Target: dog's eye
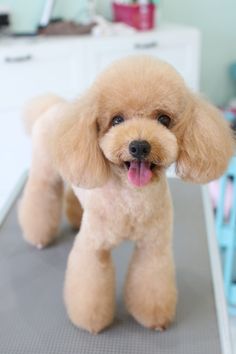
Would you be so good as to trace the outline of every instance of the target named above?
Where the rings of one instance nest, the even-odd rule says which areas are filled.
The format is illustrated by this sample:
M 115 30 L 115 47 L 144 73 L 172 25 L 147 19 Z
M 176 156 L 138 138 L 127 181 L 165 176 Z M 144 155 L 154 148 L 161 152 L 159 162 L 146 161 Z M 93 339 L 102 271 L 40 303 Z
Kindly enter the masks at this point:
M 114 126 L 120 124 L 124 122 L 124 117 L 120 115 L 117 115 L 113 117 L 112 120 L 112 126 Z
M 169 127 L 171 123 L 171 118 L 167 115 L 161 115 L 157 117 L 158 122 L 159 122 L 166 127 L 169 128 Z

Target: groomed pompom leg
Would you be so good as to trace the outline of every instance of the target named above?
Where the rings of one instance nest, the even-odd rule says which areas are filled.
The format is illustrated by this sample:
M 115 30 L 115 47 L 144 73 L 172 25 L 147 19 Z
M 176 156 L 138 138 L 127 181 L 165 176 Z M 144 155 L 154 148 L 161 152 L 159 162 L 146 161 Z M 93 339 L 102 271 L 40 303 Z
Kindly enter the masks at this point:
M 32 165 L 29 173 L 29 177 L 25 187 L 19 207 L 19 221 L 23 231 L 24 238 L 31 244 L 39 248 L 44 247 L 53 241 L 57 235 L 60 222 L 62 209 L 63 183 L 60 176 L 54 168 L 51 160 L 48 145 L 48 133 L 44 127 L 42 121 L 34 128 L 33 137 L 33 146 Z
M 158 241 L 151 240 L 147 237 L 137 244 L 135 249 L 129 269 L 126 283 L 125 294 L 125 298 L 127 309 L 136 320 L 141 324 L 146 327 L 158 330 L 164 330 L 173 321 L 175 314 L 177 294 L 176 294 L 175 275 L 171 247 L 169 243 L 163 247 L 159 243 Z
M 84 225 L 82 224 L 81 230 L 76 240 L 69 257 L 66 274 L 64 295 L 67 310 L 69 317 L 73 324 L 92 333 L 97 333 L 110 325 L 113 321 L 115 310 L 115 275 L 111 255 L 109 250 L 99 249 L 95 249 L 94 242 L 91 241 Z
M 69 222 L 74 229 L 79 229 L 81 222 L 83 211 L 83 210 L 79 201 L 72 188 L 70 187 L 66 188 L 65 199 L 66 212 L 67 218 Z

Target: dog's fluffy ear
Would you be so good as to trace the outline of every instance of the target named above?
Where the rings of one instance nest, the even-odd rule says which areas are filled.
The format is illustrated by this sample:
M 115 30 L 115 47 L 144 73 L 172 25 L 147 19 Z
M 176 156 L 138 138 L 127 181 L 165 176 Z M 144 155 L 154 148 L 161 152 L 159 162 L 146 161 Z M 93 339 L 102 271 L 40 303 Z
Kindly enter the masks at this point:
M 109 166 L 99 146 L 96 118 L 97 111 L 95 103 L 85 98 L 81 98 L 79 101 L 62 105 L 57 111 L 58 116 L 55 120 L 55 127 L 52 135 L 51 148 L 54 163 L 62 177 L 74 185 L 85 188 L 93 188 L 101 186 L 106 182 L 109 175 Z
M 233 137 L 229 124 L 225 121 L 223 117 L 217 109 L 203 99 L 196 96 L 191 95 L 189 107 L 188 108 L 182 124 L 177 128 L 181 134 L 179 134 L 179 156 L 176 165 L 176 171 L 179 176 L 185 180 L 197 183 L 206 183 L 221 176 L 228 166 L 229 160 L 233 153 L 235 143 Z

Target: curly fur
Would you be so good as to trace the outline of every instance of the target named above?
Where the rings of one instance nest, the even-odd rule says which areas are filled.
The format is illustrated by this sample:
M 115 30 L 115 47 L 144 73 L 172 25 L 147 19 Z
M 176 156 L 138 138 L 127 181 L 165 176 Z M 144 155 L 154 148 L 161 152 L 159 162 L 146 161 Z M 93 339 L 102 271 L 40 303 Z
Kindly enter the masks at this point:
M 177 297 L 172 249 L 172 205 L 165 173 L 166 168 L 175 161 L 177 174 L 185 180 L 197 183 L 205 183 L 220 176 L 224 171 L 233 152 L 234 144 L 230 129 L 216 108 L 191 92 L 177 72 L 168 64 L 150 57 L 141 56 L 126 58 L 115 63 L 101 74 L 89 90 L 76 101 L 69 103 L 54 96 L 40 98 L 32 102 L 28 111 L 30 126 L 37 120 L 32 129 L 33 141 L 33 158 L 32 165 L 19 210 L 19 218 L 26 240 L 37 246 L 45 246 L 55 238 L 60 219 L 64 180 L 69 186 L 67 197 L 67 216 L 72 225 L 78 228 L 82 217 L 81 228 L 70 255 L 66 275 L 64 296 L 69 317 L 75 325 L 94 333 L 101 331 L 112 323 L 115 312 L 115 277 L 110 250 L 124 240 L 130 239 L 136 242 L 135 250 L 129 268 L 125 288 L 125 299 L 128 311 L 145 327 L 162 330 L 174 319 Z M 152 148 L 146 160 L 155 165 L 150 182 L 141 188 L 136 188 L 127 178 L 127 162 L 133 161 L 129 149 L 129 143 L 134 140 L 147 140 Z M 155 118 L 161 114 L 168 115 L 172 120 L 169 128 L 162 125 Z M 112 117 L 119 114 L 126 120 L 121 124 L 112 127 Z

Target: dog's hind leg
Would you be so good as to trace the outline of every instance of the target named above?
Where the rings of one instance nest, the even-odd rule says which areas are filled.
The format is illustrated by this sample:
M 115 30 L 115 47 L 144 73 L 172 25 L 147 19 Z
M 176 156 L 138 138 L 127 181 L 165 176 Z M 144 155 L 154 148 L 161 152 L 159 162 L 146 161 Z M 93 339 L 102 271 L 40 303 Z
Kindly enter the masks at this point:
M 79 229 L 81 222 L 83 211 L 83 210 L 79 201 L 72 188 L 70 187 L 69 186 L 66 190 L 65 197 L 65 202 L 66 212 L 67 218 L 69 222 L 74 229 Z
M 19 207 L 19 221 L 23 230 L 24 238 L 30 243 L 40 248 L 44 247 L 53 241 L 57 234 L 61 218 L 63 191 L 63 182 L 53 165 L 50 155 L 49 140 L 50 142 L 50 129 L 45 123 L 43 119 L 36 123 L 33 132 L 33 148 L 32 165 L 30 169 L 29 175 Z

